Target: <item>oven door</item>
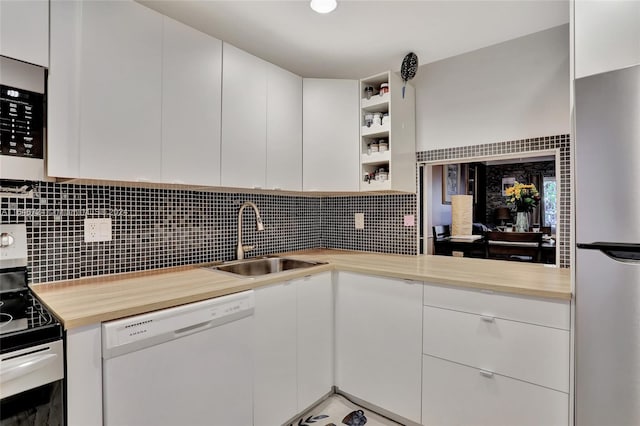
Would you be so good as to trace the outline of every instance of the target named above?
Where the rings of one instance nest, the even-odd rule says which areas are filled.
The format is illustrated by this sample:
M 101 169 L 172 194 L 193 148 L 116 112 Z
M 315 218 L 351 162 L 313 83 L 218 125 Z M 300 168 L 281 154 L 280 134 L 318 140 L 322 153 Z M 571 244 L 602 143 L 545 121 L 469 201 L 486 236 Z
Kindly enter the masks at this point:
M 18 425 L 62 425 L 64 421 L 63 387 L 64 369 L 64 351 L 62 339 L 56 341 L 26 348 L 1 355 L 0 362 L 0 423 L 7 426 Z

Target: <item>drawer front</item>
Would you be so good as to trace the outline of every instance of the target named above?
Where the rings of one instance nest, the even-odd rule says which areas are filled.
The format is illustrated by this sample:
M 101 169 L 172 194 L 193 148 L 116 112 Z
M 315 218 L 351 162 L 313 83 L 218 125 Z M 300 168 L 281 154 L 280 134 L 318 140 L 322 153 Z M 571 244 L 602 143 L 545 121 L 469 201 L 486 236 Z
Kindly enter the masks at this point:
M 429 356 L 423 356 L 423 383 L 422 424 L 444 426 L 452 425 L 495 426 L 568 426 L 569 401 L 567 394 L 495 374 L 491 375 L 469 367 Z
M 457 288 L 428 283 L 425 287 L 423 299 L 424 305 L 444 308 L 479 314 L 484 314 L 502 318 L 570 330 L 570 306 L 569 301 L 546 299 L 481 290 Z
M 423 353 L 541 385 L 564 392 L 569 392 L 569 363 L 570 337 L 568 331 L 496 318 L 425 306 L 423 313 Z

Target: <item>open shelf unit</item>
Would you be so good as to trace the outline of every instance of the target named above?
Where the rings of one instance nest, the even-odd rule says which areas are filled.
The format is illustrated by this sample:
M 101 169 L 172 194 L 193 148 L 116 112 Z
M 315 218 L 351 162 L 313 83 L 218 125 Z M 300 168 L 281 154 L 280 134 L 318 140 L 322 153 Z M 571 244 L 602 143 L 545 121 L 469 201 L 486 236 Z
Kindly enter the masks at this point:
M 360 80 L 361 97 L 360 106 L 360 149 L 361 191 L 398 191 L 415 193 L 416 189 L 415 129 L 415 89 L 407 83 L 404 99 L 402 95 L 403 82 L 397 74 L 388 71 Z M 388 147 L 386 151 L 372 151 L 370 147 L 381 142 L 386 143 Z M 380 86 L 384 83 L 388 84 L 388 92 L 380 94 Z M 374 93 L 367 99 L 365 88 L 374 87 Z M 367 118 L 371 119 L 371 115 L 378 115 L 373 123 L 368 123 Z M 381 123 L 378 114 L 385 114 Z M 384 175 L 387 171 L 387 179 L 380 180 Z

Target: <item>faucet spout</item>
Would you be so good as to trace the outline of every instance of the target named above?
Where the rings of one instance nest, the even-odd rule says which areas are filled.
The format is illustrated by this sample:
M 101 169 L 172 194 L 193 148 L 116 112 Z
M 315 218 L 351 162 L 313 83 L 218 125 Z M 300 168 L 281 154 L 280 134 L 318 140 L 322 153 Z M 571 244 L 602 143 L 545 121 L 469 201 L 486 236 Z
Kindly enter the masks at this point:
M 237 237 L 237 259 L 240 260 L 244 259 L 245 252 L 252 250 L 256 247 L 254 246 L 244 246 L 242 243 L 242 216 L 243 212 L 246 207 L 250 207 L 254 210 L 256 218 L 256 227 L 257 231 L 264 231 L 265 228 L 259 211 L 257 206 L 253 202 L 245 201 L 241 206 L 239 210 L 238 216 Z

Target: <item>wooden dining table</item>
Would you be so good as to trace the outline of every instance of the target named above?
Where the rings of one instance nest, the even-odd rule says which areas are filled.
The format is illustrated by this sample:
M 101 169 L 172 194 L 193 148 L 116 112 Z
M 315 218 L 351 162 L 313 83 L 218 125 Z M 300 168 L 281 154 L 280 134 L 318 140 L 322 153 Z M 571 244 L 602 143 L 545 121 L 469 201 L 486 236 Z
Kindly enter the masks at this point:
M 503 239 L 490 241 L 495 241 L 492 245 L 497 243 L 500 247 L 499 251 L 503 253 L 507 259 L 511 254 L 517 256 L 521 251 L 517 248 L 528 247 L 534 248 L 538 251 L 533 256 L 532 262 L 551 264 L 555 264 L 556 260 L 556 249 L 555 238 L 546 239 L 542 233 L 526 232 L 521 233 L 515 232 L 503 232 L 495 233 L 489 232 L 477 239 L 449 237 L 434 240 L 434 244 L 439 248 L 434 252 L 440 255 L 476 258 L 490 258 L 489 253 L 489 242 L 491 237 L 500 237 Z

